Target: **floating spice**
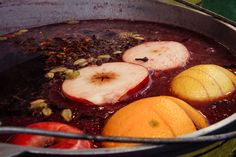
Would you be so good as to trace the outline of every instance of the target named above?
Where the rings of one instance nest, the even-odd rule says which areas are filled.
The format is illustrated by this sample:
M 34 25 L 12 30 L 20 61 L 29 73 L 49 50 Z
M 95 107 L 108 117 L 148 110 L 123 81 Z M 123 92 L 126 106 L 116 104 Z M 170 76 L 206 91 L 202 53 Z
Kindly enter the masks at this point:
M 47 107 L 47 102 L 46 104 L 44 99 L 38 99 L 29 103 L 31 104 L 30 108 L 32 109 L 45 108 Z
M 92 63 L 96 62 L 96 58 L 92 57 L 91 57 L 86 60 L 90 63 Z
M 80 75 L 80 72 L 78 70 L 74 70 L 70 69 L 66 71 L 65 72 L 65 79 L 74 79 Z
M 135 36 L 132 38 L 139 40 L 144 40 L 144 37 L 139 36 Z
M 75 71 L 72 69 L 68 69 L 64 71 L 65 74 L 72 73 Z
M 146 61 L 150 60 L 146 57 L 142 58 L 136 58 L 134 59 L 138 61 L 139 60 L 144 62 L 148 62 Z
M 81 67 L 86 66 L 88 63 L 87 59 L 82 58 L 77 60 L 72 64 L 77 65 Z
M 43 103 L 46 101 L 43 99 L 38 99 L 36 100 L 35 100 L 29 103 L 32 105 Z
M 102 54 L 104 55 L 100 55 L 96 58 L 101 59 L 110 59 L 112 57 L 108 54 Z
M 31 102 L 30 105 L 31 103 L 30 109 L 32 109 L 36 111 L 40 110 L 39 112 L 43 114 L 45 116 L 50 116 L 52 114 L 52 110 L 48 107 L 48 105 L 45 101 L 44 99 L 38 99 L 36 100 Z
M 84 63 L 79 65 L 80 67 L 84 67 L 88 65 L 90 63 L 86 62 Z
M 96 64 L 97 66 L 101 66 L 103 63 L 99 58 L 97 61 L 96 59 Z
M 30 108 L 32 109 L 45 108 L 47 107 L 47 103 L 43 102 L 42 103 L 32 104 L 31 104 Z
M 52 110 L 50 108 L 46 107 L 47 108 L 43 108 L 42 111 L 43 115 L 46 116 L 50 116 L 52 114 Z
M 115 54 L 114 55 L 122 54 L 122 51 L 116 51 L 111 54 Z
M 50 72 L 45 75 L 46 78 L 50 78 L 50 79 L 54 78 L 54 73 Z
M 122 38 L 132 38 L 138 40 L 144 40 L 144 37 L 137 33 L 131 32 L 123 32 L 119 33 L 119 36 Z
M 72 113 L 71 109 L 64 109 L 61 114 L 61 115 L 64 119 L 64 120 L 68 122 L 72 120 Z
M 57 67 L 50 70 L 51 73 L 63 72 L 68 69 L 65 67 Z

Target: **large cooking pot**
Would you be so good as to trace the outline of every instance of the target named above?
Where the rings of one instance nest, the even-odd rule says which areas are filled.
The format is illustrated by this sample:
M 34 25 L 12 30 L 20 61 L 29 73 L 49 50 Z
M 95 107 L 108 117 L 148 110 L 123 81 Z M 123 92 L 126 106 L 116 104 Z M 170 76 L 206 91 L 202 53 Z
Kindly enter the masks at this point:
M 188 29 L 205 35 L 213 39 L 227 47 L 236 56 L 236 29 L 229 25 L 213 18 L 200 12 L 175 6 L 169 5 L 153 0 L 98 0 L 72 0 L 68 1 L 62 0 L 24 0 L 18 1 L 0 0 L 0 34 L 4 34 L 23 28 L 28 28 L 66 21 L 74 19 L 82 20 L 93 19 L 120 19 L 146 21 L 159 22 L 173 25 Z M 65 150 L 24 147 L 1 143 L 0 146 L 0 157 L 13 156 L 64 156 L 109 156 L 151 156 L 155 155 L 162 156 L 170 156 L 177 155 L 195 150 L 203 147 L 212 143 L 183 144 L 161 145 L 155 146 L 155 145 L 131 147 L 119 148 L 103 148 L 87 150 Z M 188 135 L 186 136 L 195 137 L 205 135 L 228 132 L 236 129 L 236 113 L 229 117 L 211 126 Z M 19 58 L 12 58 L 1 63 L 0 70 L 1 71 L 20 62 Z M 0 60 L 4 57 L 4 53 L 0 55 Z

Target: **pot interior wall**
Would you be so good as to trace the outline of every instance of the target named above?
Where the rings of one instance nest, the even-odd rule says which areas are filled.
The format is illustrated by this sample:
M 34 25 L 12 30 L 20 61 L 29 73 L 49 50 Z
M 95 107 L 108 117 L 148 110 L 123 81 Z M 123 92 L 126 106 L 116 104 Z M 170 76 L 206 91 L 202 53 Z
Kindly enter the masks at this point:
M 125 19 L 130 20 L 151 21 L 169 24 L 189 29 L 203 34 L 214 39 L 232 50 L 232 52 L 236 52 L 236 34 L 235 30 L 216 20 L 210 17 L 200 13 L 186 9 L 161 3 L 155 0 L 102 0 L 98 1 L 94 0 L 72 0 L 68 1 L 62 0 L 41 0 L 29 1 L 31 0 L 13 1 L 3 0 L 0 6 L 1 23 L 0 28 L 0 34 L 4 34 L 22 28 L 34 27 L 49 24 L 62 22 L 68 20 L 79 19 L 77 20 L 96 19 Z

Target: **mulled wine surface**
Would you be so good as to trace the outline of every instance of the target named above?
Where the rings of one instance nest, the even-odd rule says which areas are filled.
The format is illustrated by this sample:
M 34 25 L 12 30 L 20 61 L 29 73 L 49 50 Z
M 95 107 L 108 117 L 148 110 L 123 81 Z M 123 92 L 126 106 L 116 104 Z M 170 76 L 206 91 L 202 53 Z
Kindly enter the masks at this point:
M 182 71 L 195 65 L 204 64 L 217 64 L 230 70 L 236 72 L 235 65 L 236 59 L 230 52 L 230 51 L 215 41 L 204 36 L 184 29 L 163 24 L 145 22 L 114 20 L 96 20 L 92 21 L 73 21 L 24 30 L 5 35 L 0 42 L 0 54 L 5 57 L 14 56 L 19 56 L 23 57 L 34 56 L 34 58 L 26 61 L 1 72 L 0 77 L 0 118 L 1 126 L 25 126 L 36 122 L 45 121 L 56 121 L 69 124 L 79 128 L 87 133 L 94 134 L 100 134 L 102 128 L 107 119 L 116 111 L 129 103 L 142 98 L 163 95 L 172 95 L 170 91 L 170 83 L 173 78 Z M 106 62 L 113 62 L 122 61 L 122 55 L 124 51 L 132 47 L 148 41 L 176 41 L 185 45 L 190 53 L 190 59 L 186 66 L 163 71 L 150 71 L 150 80 L 148 85 L 144 87 L 139 91 L 129 96 L 114 104 L 107 104 L 99 106 L 86 103 L 71 101 L 64 96 L 61 91 L 61 85 L 65 76 L 60 72 L 54 73 L 53 77 L 48 74 L 51 70 L 60 67 L 64 67 L 76 70 L 93 64 L 100 65 Z M 208 103 L 199 104 L 194 102 L 190 104 L 206 116 L 210 124 L 215 123 L 231 115 L 236 112 L 236 91 L 221 99 Z M 43 99 L 51 111 L 44 112 L 40 109 L 35 109 L 31 107 L 31 102 L 38 99 Z M 71 119 L 65 119 L 62 115 L 62 110 L 69 109 L 72 113 Z M 3 143 L 10 137 L 5 135 L 0 138 Z M 73 63 L 79 59 L 86 60 L 78 64 Z M 4 63 L 4 57 L 0 60 Z

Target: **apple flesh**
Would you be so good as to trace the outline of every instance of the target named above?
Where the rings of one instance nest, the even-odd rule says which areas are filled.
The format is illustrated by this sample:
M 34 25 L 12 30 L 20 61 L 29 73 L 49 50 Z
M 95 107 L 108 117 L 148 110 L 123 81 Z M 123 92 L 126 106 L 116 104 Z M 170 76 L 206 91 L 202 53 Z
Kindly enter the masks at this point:
M 100 66 L 90 66 L 80 69 L 80 76 L 74 79 L 65 80 L 62 85 L 62 92 L 66 97 L 75 101 L 80 101 L 84 102 L 85 101 L 90 102 L 96 105 L 113 104 L 117 102 L 126 95 L 130 95 L 139 90 L 146 85 L 149 79 L 149 72 L 145 67 L 138 65 L 130 63 L 120 62 L 114 62 L 112 63 L 105 63 Z
M 10 141 L 10 143 L 18 145 L 28 146 L 39 147 L 55 148 L 68 149 L 87 149 L 92 148 L 92 146 L 91 142 L 84 140 L 80 140 L 68 139 L 53 137 L 37 135 L 25 134 L 20 134 L 13 136 Z M 35 123 L 27 126 L 27 128 L 38 129 L 52 131 L 57 131 L 75 133 L 83 134 L 84 133 L 80 130 L 74 127 L 70 126 L 66 124 L 55 122 L 38 122 L 40 123 Z
M 186 47 L 182 44 L 178 42 L 170 41 L 157 41 L 153 42 L 147 42 L 137 46 L 131 48 L 126 51 L 125 52 L 122 57 L 125 62 L 133 63 L 141 65 L 149 69 L 156 70 L 165 70 L 175 68 L 181 66 L 185 66 L 190 56 L 188 51 Z

